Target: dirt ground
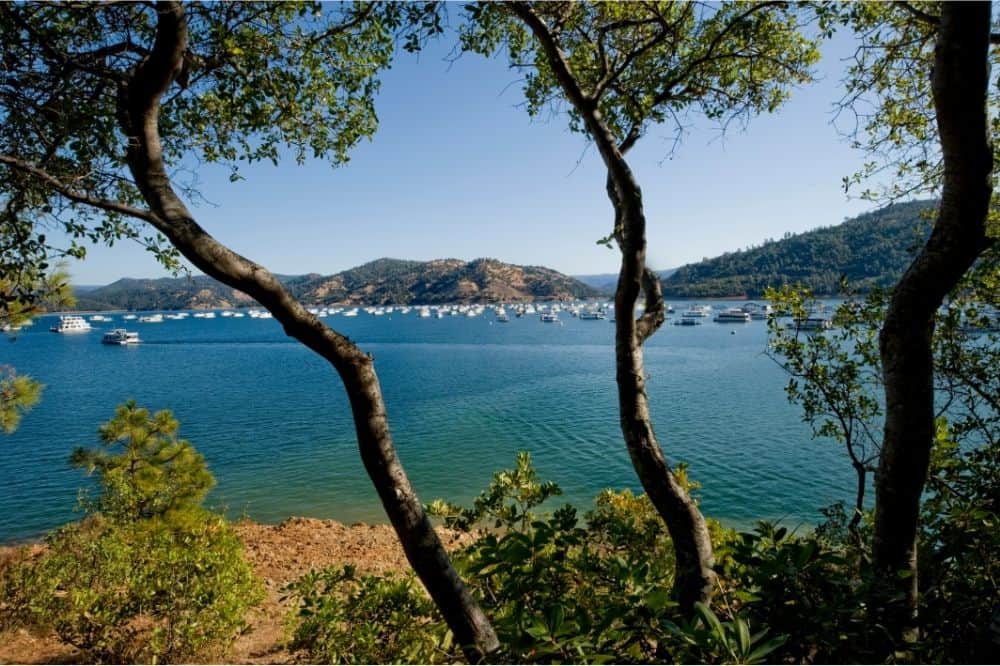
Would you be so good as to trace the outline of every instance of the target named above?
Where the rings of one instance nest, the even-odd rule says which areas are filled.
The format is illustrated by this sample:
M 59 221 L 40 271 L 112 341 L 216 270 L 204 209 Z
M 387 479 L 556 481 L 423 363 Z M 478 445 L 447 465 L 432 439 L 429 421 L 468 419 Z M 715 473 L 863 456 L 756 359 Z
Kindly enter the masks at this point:
M 318 569 L 333 565 L 352 564 L 363 573 L 381 573 L 407 570 L 405 557 L 393 531 L 389 525 L 343 524 L 335 521 L 292 517 L 277 525 L 266 525 L 250 522 L 235 523 L 234 528 L 246 545 L 246 555 L 266 588 L 266 600 L 248 618 L 252 628 L 238 639 L 221 663 L 290 663 L 291 655 L 280 646 L 284 636 L 283 622 L 290 608 L 279 601 L 283 587 L 311 569 Z M 82 654 L 53 635 L 35 635 L 23 630 L 0 634 L 0 663 L 40 664 L 45 663 L 79 663 L 85 659 Z M 460 544 L 460 536 L 440 529 L 441 538 L 450 550 Z M 8 556 L 12 549 L 6 549 L 6 554 L 0 550 L 0 558 Z

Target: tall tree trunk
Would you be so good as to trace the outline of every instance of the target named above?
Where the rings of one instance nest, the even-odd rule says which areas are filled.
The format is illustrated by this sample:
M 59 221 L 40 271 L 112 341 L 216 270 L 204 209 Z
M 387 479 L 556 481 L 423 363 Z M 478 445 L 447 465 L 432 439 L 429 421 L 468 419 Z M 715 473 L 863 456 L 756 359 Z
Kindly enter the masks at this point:
M 683 609 L 692 610 L 695 602 L 710 603 L 713 594 L 716 578 L 710 537 L 705 520 L 672 471 L 655 436 L 646 392 L 642 345 L 663 323 L 665 310 L 658 277 L 645 266 L 646 241 L 642 194 L 624 155 L 638 138 L 638 131 L 633 132 L 619 145 L 597 108 L 597 103 L 582 90 L 555 38 L 543 20 L 525 3 L 511 3 L 512 10 L 531 30 L 542 46 L 547 59 L 567 98 L 581 116 L 608 170 L 607 190 L 615 212 L 615 234 L 623 257 L 615 297 L 616 341 L 616 376 L 618 388 L 620 425 L 631 460 L 644 489 L 668 528 L 674 547 L 676 560 L 675 592 Z M 646 293 L 646 308 L 642 318 L 635 320 L 635 307 L 641 291 Z
M 160 100 L 179 71 L 187 44 L 187 27 L 183 5 L 177 2 L 162 2 L 158 4 L 157 33 L 152 53 L 119 89 L 118 122 L 129 140 L 127 159 L 133 177 L 156 218 L 153 223 L 195 266 L 223 283 L 246 292 L 274 314 L 290 337 L 294 337 L 332 364 L 340 376 L 349 397 L 362 460 L 410 562 L 471 661 L 479 660 L 500 647 L 490 622 L 457 573 L 410 484 L 394 449 L 385 406 L 372 359 L 344 337 L 327 327 L 295 300 L 269 271 L 223 246 L 199 226 L 172 188 L 162 157 L 158 123 Z
M 878 622 L 887 628 L 894 641 L 913 638 L 917 606 L 917 532 L 920 497 L 926 480 L 934 434 L 933 386 L 931 341 L 936 310 L 981 253 L 990 245 L 984 229 L 992 192 L 992 154 L 987 113 L 988 59 L 991 5 L 987 2 L 963 3 L 942 3 L 932 79 L 933 96 L 944 163 L 942 196 L 936 224 L 927 243 L 894 290 L 880 338 L 886 402 L 884 437 L 876 483 L 874 562 L 883 583 L 875 589 L 872 608 Z M 904 604 L 891 601 L 902 594 Z

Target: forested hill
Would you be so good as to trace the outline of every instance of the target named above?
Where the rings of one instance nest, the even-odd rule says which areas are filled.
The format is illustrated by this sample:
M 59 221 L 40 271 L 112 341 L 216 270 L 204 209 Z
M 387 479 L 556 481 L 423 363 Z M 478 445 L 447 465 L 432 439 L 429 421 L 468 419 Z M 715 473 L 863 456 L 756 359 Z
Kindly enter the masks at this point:
M 454 259 L 437 260 L 425 262 L 390 259 L 381 259 L 332 275 L 315 274 L 278 277 L 296 297 L 309 304 L 353 303 L 358 304 L 490 302 L 566 299 L 597 296 L 597 292 L 583 283 L 548 268 L 510 265 L 491 259 L 480 259 L 470 262 Z M 106 286 L 88 289 L 77 294 L 79 310 L 125 309 L 129 310 L 230 308 L 256 304 L 251 298 L 206 276 L 200 275 L 186 278 L 136 279 L 124 278 Z
M 935 201 L 916 201 L 892 205 L 848 220 L 841 224 L 786 237 L 777 241 L 768 241 L 759 247 L 733 252 L 682 267 L 662 282 L 665 296 L 698 298 L 713 297 L 759 298 L 767 287 L 797 283 L 810 288 L 818 295 L 838 294 L 841 277 L 845 277 L 853 289 L 867 290 L 874 286 L 890 286 L 898 280 L 928 236 L 933 222 L 924 214 L 936 206 Z

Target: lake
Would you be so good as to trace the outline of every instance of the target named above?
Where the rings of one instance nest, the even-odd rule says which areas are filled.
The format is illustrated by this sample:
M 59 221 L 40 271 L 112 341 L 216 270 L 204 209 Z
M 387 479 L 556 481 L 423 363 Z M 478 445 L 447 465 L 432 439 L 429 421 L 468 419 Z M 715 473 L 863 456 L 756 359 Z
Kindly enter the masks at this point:
M 168 320 L 158 324 L 123 322 L 119 313 L 111 322 L 94 322 L 92 332 L 69 335 L 48 332 L 56 317 L 41 317 L 10 341 L 0 341 L 0 361 L 46 384 L 42 402 L 25 417 L 17 433 L 0 439 L 0 542 L 28 540 L 80 515 L 74 512 L 78 489 L 91 483 L 66 461 L 74 447 L 96 445 L 98 426 L 109 419 L 117 405 L 131 398 L 151 409 L 171 409 L 181 423 L 180 434 L 204 454 L 218 482 L 208 502 L 234 516 L 275 523 L 291 515 L 384 523 L 384 514 L 359 459 L 345 391 L 332 367 L 289 337 L 274 320 L 242 318 Z M 536 314 L 498 324 L 490 310 L 478 317 L 417 318 L 416 309 L 408 314 L 332 316 L 324 320 L 374 355 L 400 457 L 422 502 L 439 497 L 466 503 L 487 485 L 494 471 L 512 466 L 517 451 L 530 450 L 541 477 L 561 484 L 565 500 L 582 508 L 604 487 L 640 489 L 619 432 L 613 354 L 613 325 L 607 320 L 578 320 L 563 311 L 558 324 L 542 323 Z M 798 409 L 785 401 L 785 373 L 765 353 L 766 323 L 717 324 L 706 318 L 700 327 L 664 326 L 646 345 L 648 388 L 657 433 L 670 463 L 688 462 L 706 514 L 738 527 L 766 517 L 792 526 L 817 521 L 819 508 L 839 500 L 852 502 L 853 472 L 840 446 L 830 441 L 812 441 Z M 144 340 L 138 347 L 100 345 L 101 331 L 126 325 Z

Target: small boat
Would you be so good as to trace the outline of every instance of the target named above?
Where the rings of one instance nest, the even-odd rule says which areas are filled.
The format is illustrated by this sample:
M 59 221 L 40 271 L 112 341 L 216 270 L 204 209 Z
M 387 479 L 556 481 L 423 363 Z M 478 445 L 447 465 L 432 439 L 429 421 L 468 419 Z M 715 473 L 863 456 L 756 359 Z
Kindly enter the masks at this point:
M 702 322 L 696 317 L 682 316 L 680 319 L 673 322 L 673 325 L 678 326 L 694 326 L 701 325 Z
M 90 317 L 90 321 L 95 322 L 103 322 L 112 321 L 112 318 L 107 316 L 97 314 Z
M 507 323 L 511 320 L 508 315 L 505 311 L 500 311 L 496 317 L 496 322 Z
M 101 342 L 108 345 L 120 345 L 139 344 L 140 340 L 137 332 L 130 332 L 124 329 L 113 329 L 103 335 Z
M 50 327 L 50 332 L 65 333 L 77 333 L 90 331 L 92 328 L 90 324 L 80 316 L 74 315 L 62 315 L 58 325 Z
M 164 319 L 162 314 L 155 314 L 151 315 L 141 316 L 138 318 L 138 322 L 143 323 L 163 323 Z
M 598 311 L 581 311 L 577 317 L 581 320 L 601 320 L 606 319 L 605 313 Z
M 559 323 L 559 319 L 557 315 L 553 313 L 542 313 L 540 317 L 540 321 L 547 323 Z

